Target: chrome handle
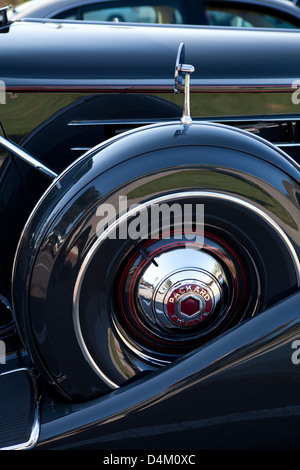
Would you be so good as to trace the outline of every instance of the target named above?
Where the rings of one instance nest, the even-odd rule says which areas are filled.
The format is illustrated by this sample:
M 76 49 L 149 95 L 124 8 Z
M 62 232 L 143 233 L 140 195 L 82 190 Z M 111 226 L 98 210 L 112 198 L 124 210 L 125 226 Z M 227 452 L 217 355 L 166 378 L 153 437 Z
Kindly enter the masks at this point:
M 184 101 L 183 114 L 181 119 L 181 123 L 187 125 L 192 123 L 190 112 L 190 76 L 195 70 L 194 65 L 184 64 L 184 57 L 185 47 L 183 42 L 179 46 L 176 59 L 174 79 L 174 92 L 177 93 L 179 92 L 179 84 L 182 85 L 184 80 Z

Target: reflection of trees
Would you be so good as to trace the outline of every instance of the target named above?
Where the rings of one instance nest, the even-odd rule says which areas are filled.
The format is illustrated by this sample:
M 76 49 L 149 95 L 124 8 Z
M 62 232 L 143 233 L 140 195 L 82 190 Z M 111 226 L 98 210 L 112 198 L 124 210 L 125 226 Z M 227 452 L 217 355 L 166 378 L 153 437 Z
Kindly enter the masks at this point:
M 6 156 L 7 158 L 7 152 L 5 151 L 2 152 L 0 148 L 0 168 L 2 167 L 3 161 L 4 163 Z
M 2 156 L 0 152 L 0 184 L 1 182 L 5 176 L 6 171 L 8 166 L 8 162 L 6 156 L 4 155 Z
M 108 330 L 108 341 L 110 356 L 119 372 L 124 379 L 124 380 L 128 379 L 134 375 L 135 364 L 131 361 L 130 357 L 116 338 L 110 327 Z
M 159 120 L 172 119 L 181 116 L 182 112 L 181 107 L 164 98 L 152 95 L 117 93 L 113 94 L 101 94 L 84 96 L 65 106 L 63 98 L 61 108 L 55 112 L 31 131 L 21 143 L 22 147 L 28 152 L 38 158 L 45 164 L 59 173 L 80 155 L 78 151 L 84 152 L 83 148 L 88 149 L 93 147 L 113 136 L 121 130 L 136 127 L 135 121 L 155 122 Z
M 83 214 L 87 214 L 89 210 L 94 212 L 94 202 L 98 200 L 99 193 L 93 186 L 84 191 L 81 196 L 77 198 L 63 214 L 57 224 L 52 229 L 45 241 L 39 256 L 46 253 L 49 257 L 50 255 L 48 266 L 49 276 L 51 270 L 50 268 L 57 253 L 61 246 L 62 246 L 65 253 L 64 260 L 64 268 L 69 269 L 65 274 L 69 276 L 70 275 L 69 268 L 74 268 L 75 267 L 86 244 L 89 238 L 91 230 L 91 226 L 87 226 L 84 230 L 81 227 L 81 218 Z M 78 222 L 78 230 L 74 230 L 73 235 L 66 246 L 63 245 L 64 239 L 68 233 L 70 228 L 76 224 L 76 219 Z
M 293 227 L 295 224 L 289 213 L 281 203 L 253 182 L 235 174 L 227 174 L 221 170 L 212 171 L 208 169 L 203 169 L 197 170 L 193 169 L 174 173 L 157 178 L 153 182 L 152 180 L 128 194 L 128 199 L 132 199 L 142 197 L 149 194 L 154 194 L 159 192 L 184 188 L 193 188 L 205 190 L 206 189 L 220 191 L 226 191 L 233 194 L 254 200 L 261 204 L 268 210 L 274 213 L 284 222 Z
M 64 213 L 56 228 L 60 233 L 63 237 L 67 231 L 69 226 L 73 224 L 80 219 L 81 215 L 88 212 L 92 208 L 94 208 L 94 203 L 98 200 L 99 196 L 99 191 L 94 188 L 95 187 L 91 187 L 84 191 L 81 196 L 76 198 L 74 202 Z

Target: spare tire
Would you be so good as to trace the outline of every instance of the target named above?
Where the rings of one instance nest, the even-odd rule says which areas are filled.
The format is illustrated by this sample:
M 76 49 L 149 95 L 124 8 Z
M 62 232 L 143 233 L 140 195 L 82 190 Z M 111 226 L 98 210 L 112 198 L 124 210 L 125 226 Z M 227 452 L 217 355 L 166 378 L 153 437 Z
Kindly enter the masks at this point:
M 299 199 L 299 167 L 282 152 L 263 140 L 237 129 L 210 123 L 194 123 L 190 126 L 168 123 L 133 130 L 96 147 L 77 161 L 56 180 L 37 205 L 24 229 L 16 254 L 12 284 L 13 302 L 20 333 L 34 360 L 46 379 L 72 400 L 85 400 L 118 387 L 127 382 L 171 363 L 245 320 L 261 313 L 268 307 L 299 289 L 299 244 L 300 222 Z M 151 220 L 152 208 L 156 209 L 155 220 Z M 190 224 L 187 229 L 183 222 L 188 219 Z M 204 218 L 196 215 L 203 210 Z

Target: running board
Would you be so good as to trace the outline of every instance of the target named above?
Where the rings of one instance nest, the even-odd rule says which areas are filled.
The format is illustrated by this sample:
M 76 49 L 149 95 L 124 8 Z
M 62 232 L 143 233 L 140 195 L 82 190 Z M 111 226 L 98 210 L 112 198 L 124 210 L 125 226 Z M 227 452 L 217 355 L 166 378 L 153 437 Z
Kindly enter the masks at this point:
M 14 450 L 31 449 L 37 442 L 39 435 L 39 410 L 35 380 L 28 370 L 22 368 L 0 374 L 0 450 Z

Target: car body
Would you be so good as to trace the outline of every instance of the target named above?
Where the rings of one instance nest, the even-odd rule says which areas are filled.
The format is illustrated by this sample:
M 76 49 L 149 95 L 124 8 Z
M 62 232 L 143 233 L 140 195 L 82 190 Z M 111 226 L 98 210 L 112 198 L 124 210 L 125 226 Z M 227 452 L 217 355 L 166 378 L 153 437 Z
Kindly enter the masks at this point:
M 145 4 L 139 1 L 132 1 L 126 2 L 118 0 L 105 1 L 93 0 L 33 0 L 20 5 L 10 12 L 12 20 L 19 20 L 25 18 L 47 18 L 71 20 L 100 21 L 113 21 L 147 23 L 199 24 L 208 24 L 214 26 L 233 26 L 256 27 L 285 28 L 299 28 L 300 20 L 300 12 L 297 6 L 288 0 L 201 0 L 168 0 L 168 2 L 152 1 Z
M 300 198 L 299 155 L 299 33 L 291 31 L 152 25 L 92 24 L 44 20 L 2 24 L 0 32 L 1 93 L 0 118 L 3 127 L 0 182 L 1 257 L 0 378 L 1 449 L 80 449 L 165 450 L 196 454 L 202 449 L 298 448 L 299 374 Z M 152 232 L 152 220 L 143 218 L 159 208 L 159 230 Z M 174 214 L 177 209 L 186 211 L 187 228 Z

